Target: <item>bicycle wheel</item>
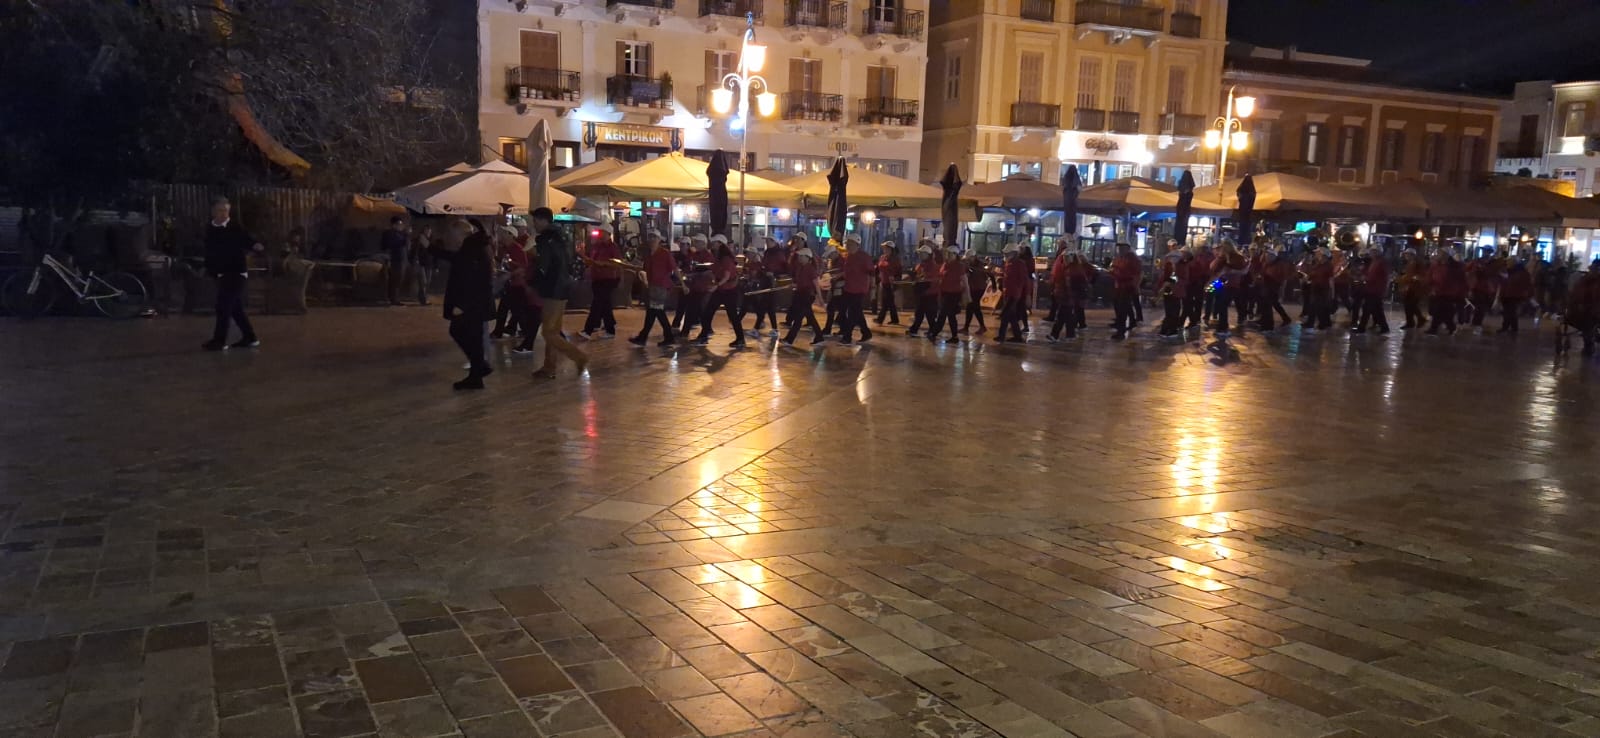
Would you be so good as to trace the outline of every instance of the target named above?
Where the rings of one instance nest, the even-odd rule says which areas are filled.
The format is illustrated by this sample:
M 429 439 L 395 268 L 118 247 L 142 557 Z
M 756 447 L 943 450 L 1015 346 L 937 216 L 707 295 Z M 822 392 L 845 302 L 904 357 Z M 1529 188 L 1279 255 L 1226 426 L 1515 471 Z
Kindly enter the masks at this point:
M 128 273 L 115 272 L 102 276 L 91 277 L 90 294 L 89 298 L 100 312 L 109 318 L 122 319 L 134 317 L 145 311 L 148 302 L 146 289 L 138 278 Z
M 25 320 L 29 320 L 48 313 L 58 296 L 59 288 L 50 274 L 41 268 L 19 272 L 11 276 L 0 289 L 0 298 L 8 312 Z

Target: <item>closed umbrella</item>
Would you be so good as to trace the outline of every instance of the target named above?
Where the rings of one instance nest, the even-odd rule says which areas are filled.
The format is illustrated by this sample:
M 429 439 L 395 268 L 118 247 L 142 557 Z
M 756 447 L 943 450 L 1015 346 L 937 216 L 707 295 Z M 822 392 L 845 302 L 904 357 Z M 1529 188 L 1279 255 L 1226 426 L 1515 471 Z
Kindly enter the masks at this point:
M 1078 202 L 1082 185 L 1078 169 L 1075 165 L 1066 167 L 1062 181 L 1063 235 L 1075 238 L 1077 234 Z
M 712 234 L 727 235 L 729 227 L 729 195 L 727 187 L 729 172 L 726 157 L 719 148 L 715 153 L 706 171 L 709 186 L 708 195 L 708 206 L 710 210 L 710 225 Z
M 838 157 L 828 175 L 829 191 L 827 203 L 827 223 L 831 240 L 841 246 L 844 240 L 848 206 L 846 190 L 849 176 L 846 163 L 843 157 Z
M 1236 240 L 1241 246 L 1248 245 L 1253 238 L 1253 210 L 1256 199 L 1256 190 L 1252 175 L 1246 173 L 1237 189 L 1237 208 L 1234 218 L 1237 225 Z
M 952 162 L 948 166 L 940 184 L 942 195 L 940 208 L 944 239 L 947 246 L 955 247 L 957 243 L 959 216 L 959 194 L 964 184 L 956 164 Z
M 1174 236 L 1180 247 L 1187 245 L 1187 228 L 1193 204 L 1196 183 L 1190 171 L 1185 169 L 1178 185 L 1178 199 L 1175 211 Z
M 551 138 L 548 121 L 541 118 L 535 125 L 527 140 L 529 161 L 528 178 L 529 191 L 528 206 L 529 210 L 550 206 L 548 189 L 550 184 L 549 167 L 549 159 L 551 148 Z

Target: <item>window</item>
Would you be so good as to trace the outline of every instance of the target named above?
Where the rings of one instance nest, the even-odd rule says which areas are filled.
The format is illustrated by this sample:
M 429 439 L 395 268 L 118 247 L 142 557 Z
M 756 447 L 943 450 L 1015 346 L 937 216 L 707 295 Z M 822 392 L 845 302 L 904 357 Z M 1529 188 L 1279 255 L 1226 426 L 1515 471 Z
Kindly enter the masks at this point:
M 1099 109 L 1099 100 L 1102 71 L 1101 60 L 1097 57 L 1082 57 L 1079 62 L 1078 73 L 1078 86 L 1076 107 L 1084 109 Z
M 705 84 L 708 90 L 722 85 L 725 75 L 737 72 L 737 55 L 734 51 L 709 50 L 705 51 Z
M 1460 143 L 1460 157 L 1458 167 L 1459 171 L 1471 173 L 1483 170 L 1485 166 L 1480 160 L 1483 149 L 1482 140 L 1480 136 L 1462 136 Z
M 577 166 L 579 155 L 579 143 L 571 141 L 555 141 L 552 146 L 551 157 L 551 170 L 558 170 L 570 168 Z
M 896 19 L 898 13 L 900 0 L 870 0 L 870 19 L 876 23 L 893 23 Z
M 904 160 L 862 159 L 858 159 L 853 162 L 860 169 L 902 178 L 906 176 L 908 163 Z
M 1540 116 L 1536 114 L 1521 116 L 1517 141 L 1517 157 L 1530 157 L 1537 156 L 1540 136 Z
M 952 55 L 947 59 L 945 73 L 945 98 L 949 101 L 956 101 L 960 99 L 961 74 L 962 70 L 962 61 L 960 55 Z
M 521 50 L 521 66 L 542 69 L 560 69 L 559 38 L 558 33 L 535 30 L 522 30 L 520 36 Z
M 1423 172 L 1436 173 L 1441 170 L 1444 145 L 1444 134 L 1439 132 L 1430 132 L 1425 134 L 1422 143 L 1421 155 L 1419 166 Z
M 1018 87 L 1017 102 L 1041 103 L 1043 83 L 1043 70 L 1044 62 L 1042 53 L 1034 52 L 1022 52 L 1019 57 Z
M 869 66 L 867 68 L 867 99 L 890 99 L 895 98 L 896 86 L 896 68 L 889 66 Z
M 1402 168 L 1404 149 L 1404 131 L 1399 129 L 1389 129 L 1384 132 L 1382 142 L 1380 154 L 1380 170 L 1397 171 Z
M 1042 163 L 1037 161 L 1005 161 L 1002 166 L 1002 177 L 1009 177 L 1017 174 L 1021 174 L 1038 179 L 1042 178 Z
M 501 137 L 499 141 L 499 150 L 502 160 L 525 170 L 527 166 L 527 160 L 525 140 L 518 138 L 511 138 Z
M 1252 129 L 1251 142 L 1255 149 L 1255 155 L 1257 159 L 1265 160 L 1273 158 L 1276 144 L 1276 122 L 1268 119 L 1257 119 L 1250 124 Z
M 1175 13 L 1189 15 L 1197 15 L 1195 0 L 1177 0 L 1175 7 Z
M 1338 153 L 1338 166 L 1343 167 L 1357 167 L 1363 165 L 1363 129 L 1357 126 L 1343 126 L 1340 131 L 1340 137 Z
M 1585 134 L 1585 128 L 1587 121 L 1588 102 L 1569 102 L 1564 107 L 1563 124 L 1563 136 L 1568 137 L 1581 136 Z
M 1135 102 L 1135 96 L 1137 65 L 1133 60 L 1118 60 L 1114 68 L 1112 110 L 1117 111 L 1131 111 L 1136 109 Z
M 768 168 L 789 175 L 801 175 L 825 171 L 829 169 L 834 161 L 834 157 L 809 155 L 791 155 L 776 154 L 768 156 Z
M 1303 135 L 1303 160 L 1309 164 L 1319 165 L 1323 163 L 1323 150 L 1326 138 L 1325 125 L 1321 123 L 1306 123 Z
M 1168 75 L 1165 108 L 1164 112 L 1172 114 L 1184 114 L 1187 109 L 1188 89 L 1188 67 L 1173 66 L 1168 69 Z
M 789 72 L 789 91 L 815 93 L 820 92 L 821 72 L 821 61 L 816 59 L 791 58 Z
M 626 76 L 647 77 L 652 77 L 651 52 L 651 44 L 647 42 L 625 41 L 617 41 L 617 61 L 616 66 L 617 74 Z

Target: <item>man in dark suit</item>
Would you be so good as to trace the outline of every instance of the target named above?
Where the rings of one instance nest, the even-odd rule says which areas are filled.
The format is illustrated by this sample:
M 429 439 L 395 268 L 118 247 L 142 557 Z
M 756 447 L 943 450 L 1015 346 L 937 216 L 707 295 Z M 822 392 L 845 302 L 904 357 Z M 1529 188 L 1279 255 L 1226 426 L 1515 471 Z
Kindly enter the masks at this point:
M 489 237 L 480 224 L 472 222 L 463 227 L 471 229 L 454 252 L 437 246 L 433 250 L 434 256 L 450 264 L 443 304 L 443 317 L 450 321 L 449 332 L 470 363 L 469 376 L 453 385 L 456 390 L 483 389 L 483 378 L 493 372 L 485 356 L 485 324 L 494 317 L 492 245 Z
M 245 312 L 245 300 L 248 271 L 247 258 L 249 251 L 263 251 L 263 246 L 253 238 L 235 221 L 231 219 L 231 205 L 224 197 L 213 202 L 211 219 L 206 228 L 204 240 L 206 269 L 217 281 L 215 330 L 211 340 L 203 344 L 203 349 L 215 351 L 231 348 L 257 348 L 260 343 Z M 230 346 L 227 342 L 231 321 L 237 324 L 241 332 L 241 339 Z

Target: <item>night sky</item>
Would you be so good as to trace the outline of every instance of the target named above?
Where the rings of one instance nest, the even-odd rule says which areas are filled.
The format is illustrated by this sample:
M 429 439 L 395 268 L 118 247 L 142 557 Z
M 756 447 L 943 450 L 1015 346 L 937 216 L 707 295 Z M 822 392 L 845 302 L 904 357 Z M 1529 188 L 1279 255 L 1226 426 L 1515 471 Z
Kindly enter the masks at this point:
M 1546 79 L 1573 81 L 1600 78 L 1600 0 L 1230 0 L 1228 31 L 1230 39 L 1275 47 L 1294 45 L 1305 51 L 1372 59 L 1381 71 L 1377 81 L 1434 88 L 1508 94 L 1516 81 Z

